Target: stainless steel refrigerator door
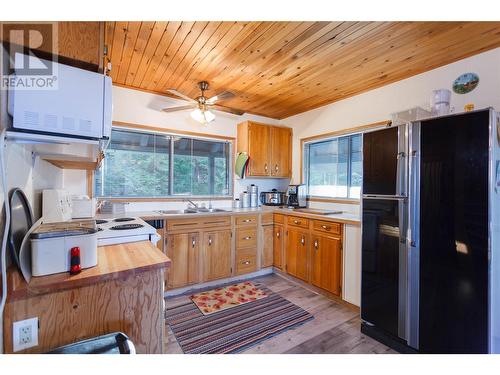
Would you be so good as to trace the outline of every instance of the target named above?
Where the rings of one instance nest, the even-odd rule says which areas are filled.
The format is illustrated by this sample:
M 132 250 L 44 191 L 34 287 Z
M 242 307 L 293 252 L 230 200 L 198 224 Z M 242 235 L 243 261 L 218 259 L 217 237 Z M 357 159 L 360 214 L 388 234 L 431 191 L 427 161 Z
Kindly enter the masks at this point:
M 419 248 L 419 224 L 420 212 L 419 214 L 420 200 L 419 190 L 420 182 L 420 122 L 410 124 L 409 129 L 409 188 L 408 243 L 408 274 L 407 309 L 407 339 L 408 345 L 416 349 L 419 349 L 419 271 L 420 267 Z

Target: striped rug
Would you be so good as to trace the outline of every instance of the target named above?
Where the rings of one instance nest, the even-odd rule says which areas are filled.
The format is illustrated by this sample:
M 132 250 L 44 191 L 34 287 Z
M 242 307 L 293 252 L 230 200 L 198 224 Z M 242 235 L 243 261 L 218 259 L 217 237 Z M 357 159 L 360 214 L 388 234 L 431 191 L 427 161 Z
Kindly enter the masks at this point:
M 268 297 L 209 315 L 203 315 L 194 303 L 190 302 L 165 310 L 166 322 L 172 330 L 184 353 L 193 354 L 208 354 L 237 353 L 253 345 L 314 318 L 310 313 L 261 285 L 257 285 L 267 293 Z

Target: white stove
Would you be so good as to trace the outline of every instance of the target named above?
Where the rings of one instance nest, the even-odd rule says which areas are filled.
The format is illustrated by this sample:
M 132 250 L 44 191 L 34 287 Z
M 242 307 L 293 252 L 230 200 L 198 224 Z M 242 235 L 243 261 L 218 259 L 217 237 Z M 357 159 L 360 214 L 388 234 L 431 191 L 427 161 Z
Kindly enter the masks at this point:
M 102 219 L 97 219 L 96 222 L 98 228 L 97 241 L 98 246 L 141 241 L 147 240 L 155 244 L 162 238 L 157 233 L 155 228 L 139 218 L 129 217 L 120 217 L 122 218 Z

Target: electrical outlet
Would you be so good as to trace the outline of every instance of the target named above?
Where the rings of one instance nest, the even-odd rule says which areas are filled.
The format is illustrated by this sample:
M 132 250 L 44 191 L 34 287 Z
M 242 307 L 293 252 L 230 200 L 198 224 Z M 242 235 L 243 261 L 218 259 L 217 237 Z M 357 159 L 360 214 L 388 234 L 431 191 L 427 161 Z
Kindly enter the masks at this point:
M 38 319 L 38 317 L 27 319 L 26 320 L 18 321 L 13 323 L 13 351 L 15 352 L 39 345 L 38 344 Z

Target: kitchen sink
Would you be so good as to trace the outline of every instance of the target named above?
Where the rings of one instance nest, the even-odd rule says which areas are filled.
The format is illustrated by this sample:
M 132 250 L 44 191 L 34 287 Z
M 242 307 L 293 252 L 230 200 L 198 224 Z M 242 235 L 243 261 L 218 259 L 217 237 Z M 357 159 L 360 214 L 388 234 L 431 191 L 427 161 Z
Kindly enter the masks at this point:
M 180 214 L 187 214 L 206 213 L 227 212 L 228 212 L 228 210 L 216 208 L 188 208 L 190 209 L 178 210 L 157 210 L 156 212 L 160 213 L 161 214 L 171 215 Z

